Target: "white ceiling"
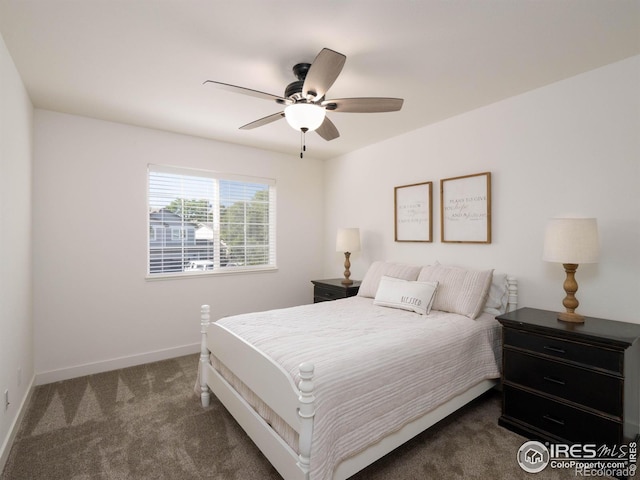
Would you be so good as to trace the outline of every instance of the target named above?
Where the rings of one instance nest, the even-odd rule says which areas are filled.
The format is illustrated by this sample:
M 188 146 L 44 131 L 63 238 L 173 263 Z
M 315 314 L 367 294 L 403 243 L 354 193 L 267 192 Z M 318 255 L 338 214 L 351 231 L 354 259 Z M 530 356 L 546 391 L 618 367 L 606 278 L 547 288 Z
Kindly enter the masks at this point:
M 372 114 L 328 113 L 342 135 L 329 143 L 314 134 L 307 135 L 308 156 L 327 159 L 441 120 L 640 53 L 640 0 L 141 0 L 0 0 L 0 31 L 36 107 L 226 141 L 299 155 L 300 136 L 282 120 L 254 130 L 238 130 L 239 126 L 282 110 L 276 103 L 201 84 L 208 78 L 283 96 L 285 86 L 296 79 L 290 69 L 297 62 L 311 62 L 324 46 L 347 55 L 345 67 L 326 98 L 383 96 L 405 98 L 401 112 Z

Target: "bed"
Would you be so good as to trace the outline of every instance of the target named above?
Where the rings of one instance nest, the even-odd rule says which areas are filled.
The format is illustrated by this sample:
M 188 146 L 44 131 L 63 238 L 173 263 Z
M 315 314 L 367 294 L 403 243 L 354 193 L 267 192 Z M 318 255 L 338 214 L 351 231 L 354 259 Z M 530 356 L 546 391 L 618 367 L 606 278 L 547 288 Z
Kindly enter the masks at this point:
M 234 316 L 212 322 L 208 304 L 201 307 L 201 329 L 202 339 L 197 388 L 203 406 L 208 406 L 212 391 L 285 480 L 313 480 L 346 479 L 494 386 L 500 376 L 501 329 L 494 315 L 515 309 L 517 302 L 517 283 L 514 278 L 488 270 L 476 270 L 440 265 L 418 266 L 386 262 L 374 262 L 366 273 L 357 296 L 330 302 Z

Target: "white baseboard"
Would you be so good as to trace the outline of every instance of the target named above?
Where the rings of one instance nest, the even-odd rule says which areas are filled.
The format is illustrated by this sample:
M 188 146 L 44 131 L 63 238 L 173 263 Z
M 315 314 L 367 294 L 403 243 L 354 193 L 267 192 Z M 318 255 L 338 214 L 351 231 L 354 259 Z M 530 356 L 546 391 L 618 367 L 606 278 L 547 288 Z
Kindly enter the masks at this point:
M 0 473 L 3 471 L 9 456 L 11 449 L 31 399 L 33 393 L 35 382 L 35 375 L 31 380 L 25 395 L 21 402 L 16 416 L 0 449 Z
M 187 345 L 162 350 L 97 362 L 44 372 L 37 373 L 35 379 L 35 385 L 41 385 L 83 376 L 93 374 L 164 360 L 186 355 L 200 352 L 200 343 Z

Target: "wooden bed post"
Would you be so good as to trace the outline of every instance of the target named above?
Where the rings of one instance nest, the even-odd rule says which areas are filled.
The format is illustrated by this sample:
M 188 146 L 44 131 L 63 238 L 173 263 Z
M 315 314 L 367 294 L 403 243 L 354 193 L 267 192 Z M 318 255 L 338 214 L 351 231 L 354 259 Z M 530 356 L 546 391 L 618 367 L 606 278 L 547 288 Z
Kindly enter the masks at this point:
M 509 295 L 508 300 L 508 306 L 507 311 L 512 311 L 517 309 L 518 298 L 518 294 L 517 279 L 512 276 L 507 276 L 508 294 Z
M 299 403 L 298 412 L 301 422 L 299 434 L 299 452 L 297 464 L 304 473 L 306 479 L 308 477 L 310 466 L 310 459 L 315 408 L 314 404 L 315 398 L 313 394 L 313 384 L 312 380 L 314 371 L 314 365 L 310 363 L 302 363 L 299 367 L 300 372 L 299 393 Z
M 208 407 L 210 403 L 210 391 L 206 381 L 206 366 L 210 361 L 210 353 L 207 347 L 207 328 L 210 324 L 210 305 L 201 305 L 201 341 L 200 368 L 199 375 L 201 394 L 201 402 L 203 407 Z

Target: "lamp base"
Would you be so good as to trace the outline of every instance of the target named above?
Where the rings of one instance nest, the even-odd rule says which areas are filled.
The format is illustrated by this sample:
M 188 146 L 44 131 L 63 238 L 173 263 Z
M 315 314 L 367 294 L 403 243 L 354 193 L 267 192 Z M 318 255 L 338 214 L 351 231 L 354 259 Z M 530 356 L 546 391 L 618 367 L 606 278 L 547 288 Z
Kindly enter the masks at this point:
M 558 320 L 566 322 L 577 323 L 584 323 L 585 319 L 585 317 L 581 315 L 576 313 L 566 312 L 561 312 L 559 313 L 558 314 Z
M 578 289 L 578 285 L 575 279 L 575 273 L 578 268 L 578 264 L 571 264 L 565 263 L 563 265 L 566 274 L 566 278 L 563 285 L 566 295 L 562 303 L 566 310 L 565 312 L 560 312 L 558 315 L 558 320 L 574 323 L 584 323 L 585 316 L 575 313 L 579 303 L 575 295 Z
M 350 270 L 349 270 L 351 265 L 350 262 L 350 252 L 344 252 L 345 256 L 345 260 L 344 265 L 345 269 L 344 274 L 344 278 L 341 283 L 344 285 L 349 285 L 353 284 L 353 281 L 349 278 L 350 276 Z

